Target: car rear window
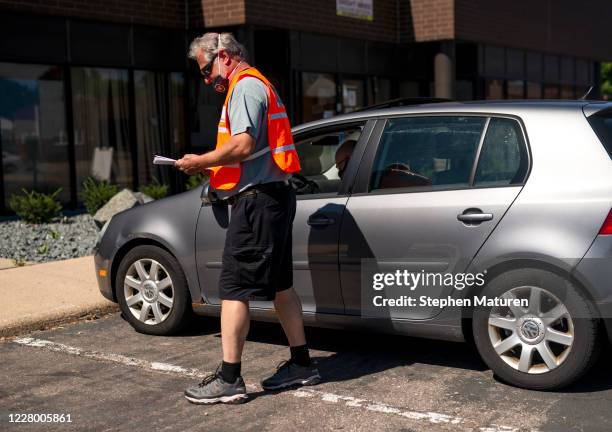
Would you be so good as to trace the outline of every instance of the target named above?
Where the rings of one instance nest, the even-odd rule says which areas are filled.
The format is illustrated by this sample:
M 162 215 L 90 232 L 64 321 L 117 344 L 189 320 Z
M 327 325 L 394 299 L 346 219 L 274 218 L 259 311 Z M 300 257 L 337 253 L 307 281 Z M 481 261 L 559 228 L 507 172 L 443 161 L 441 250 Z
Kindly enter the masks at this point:
M 596 114 L 587 118 L 589 122 L 611 158 L 612 158 L 612 112 L 608 111 Z

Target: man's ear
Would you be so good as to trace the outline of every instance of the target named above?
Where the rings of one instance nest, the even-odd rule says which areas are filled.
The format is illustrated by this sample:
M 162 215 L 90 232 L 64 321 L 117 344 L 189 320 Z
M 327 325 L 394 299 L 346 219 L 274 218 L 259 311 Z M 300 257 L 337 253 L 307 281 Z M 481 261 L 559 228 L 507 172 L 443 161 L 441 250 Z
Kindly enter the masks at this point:
M 224 49 L 221 49 L 218 53 L 218 57 L 221 62 L 227 66 L 231 63 L 231 58 Z

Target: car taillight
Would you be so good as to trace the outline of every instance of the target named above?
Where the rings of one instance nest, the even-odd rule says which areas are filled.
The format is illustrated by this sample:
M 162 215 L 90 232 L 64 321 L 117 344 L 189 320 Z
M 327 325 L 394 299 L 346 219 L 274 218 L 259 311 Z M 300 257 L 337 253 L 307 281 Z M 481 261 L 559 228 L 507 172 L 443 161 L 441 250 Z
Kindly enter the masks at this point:
M 599 235 L 612 235 L 612 210 L 610 210 L 600 230 Z

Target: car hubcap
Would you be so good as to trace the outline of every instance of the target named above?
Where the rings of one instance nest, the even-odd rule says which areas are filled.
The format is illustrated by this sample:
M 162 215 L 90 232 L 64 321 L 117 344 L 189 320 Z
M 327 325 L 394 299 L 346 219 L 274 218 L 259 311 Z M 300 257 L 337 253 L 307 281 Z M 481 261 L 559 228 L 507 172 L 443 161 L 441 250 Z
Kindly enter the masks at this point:
M 500 298 L 509 300 L 520 299 L 526 299 L 529 307 L 511 306 L 496 306 L 491 309 L 488 321 L 488 331 L 491 343 L 496 353 L 509 365 L 519 371 L 531 374 L 545 373 L 558 367 L 564 362 L 571 350 L 574 338 L 574 327 L 572 319 L 566 307 L 556 296 L 541 288 L 525 286 L 514 288 L 503 294 Z
M 168 272 L 160 263 L 152 259 L 143 258 L 136 261 L 129 267 L 124 280 L 124 295 L 131 314 L 144 324 L 155 325 L 164 321 L 171 312 L 174 300 L 174 289 L 172 281 Z

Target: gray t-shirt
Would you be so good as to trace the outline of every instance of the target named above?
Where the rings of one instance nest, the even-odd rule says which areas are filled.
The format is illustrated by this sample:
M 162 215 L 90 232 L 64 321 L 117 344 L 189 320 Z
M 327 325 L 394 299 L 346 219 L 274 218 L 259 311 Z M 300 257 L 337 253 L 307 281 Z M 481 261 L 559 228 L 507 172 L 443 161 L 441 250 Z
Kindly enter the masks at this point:
M 255 77 L 244 77 L 234 87 L 233 92 L 228 103 L 229 125 L 232 136 L 241 133 L 248 132 L 255 140 L 255 146 L 252 153 L 265 149 L 269 146 L 268 141 L 267 120 L 268 102 L 265 84 Z M 216 190 L 217 194 L 220 198 L 224 199 L 256 184 L 287 180 L 291 175 L 284 172 L 275 164 L 270 151 L 263 155 L 250 160 L 241 162 L 241 177 L 237 186 L 231 190 L 227 191 Z

